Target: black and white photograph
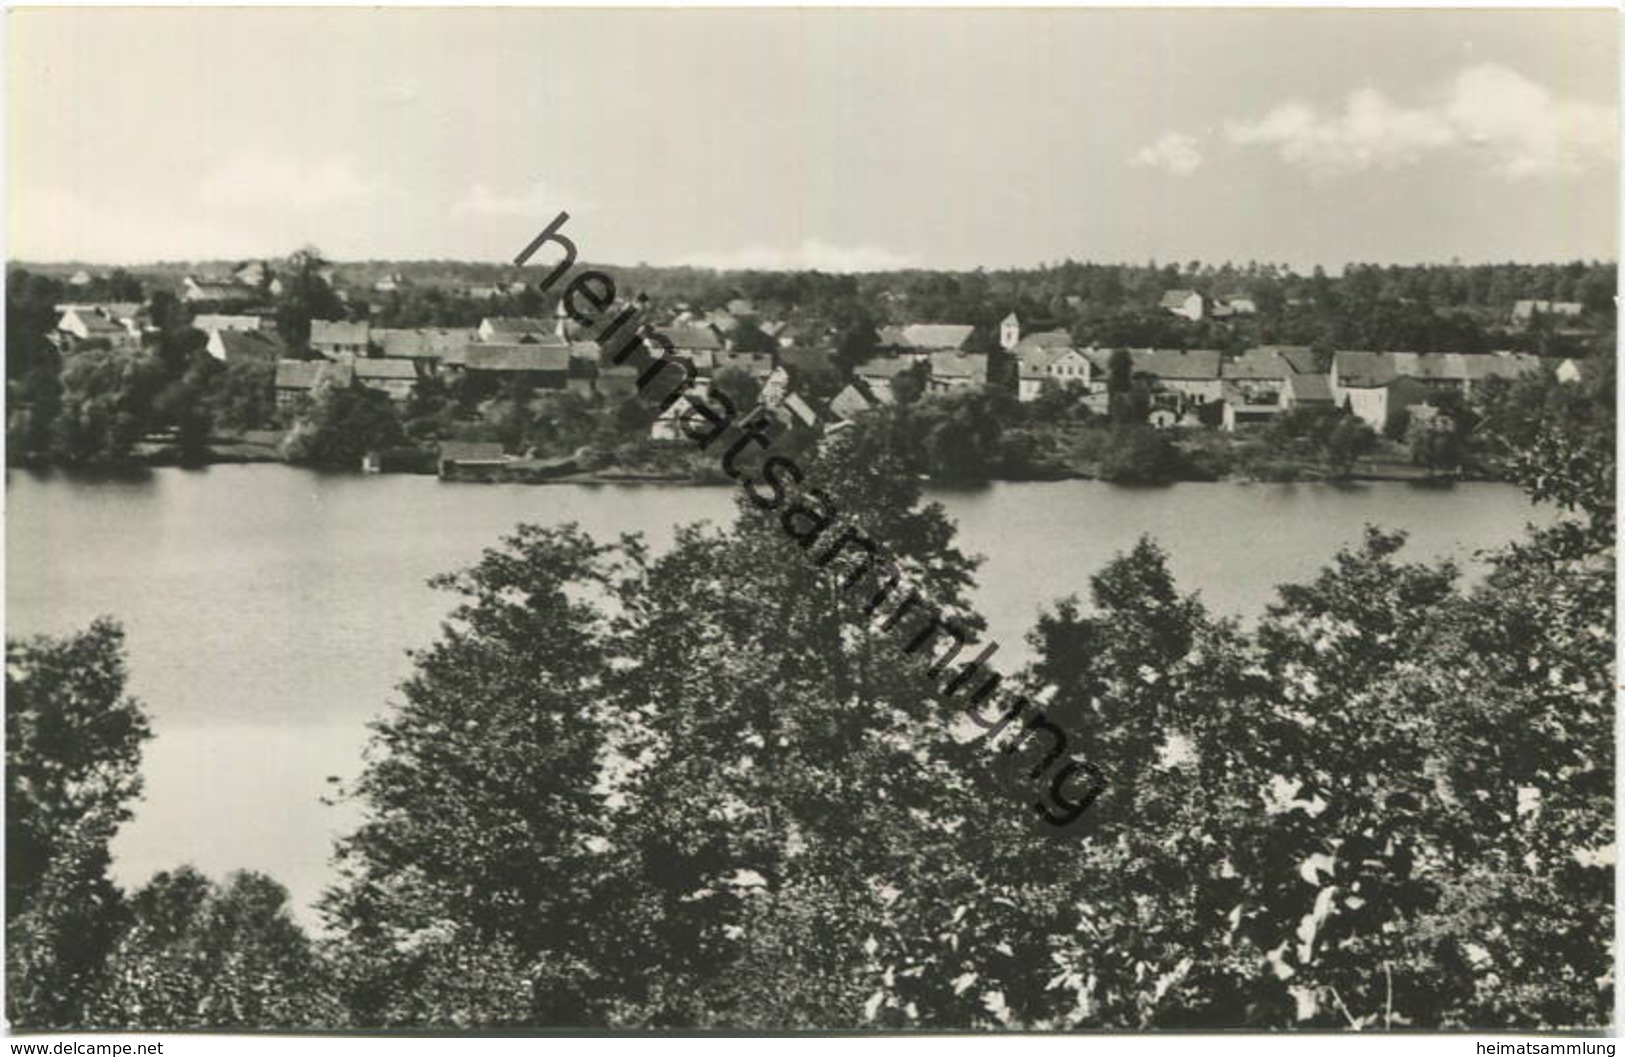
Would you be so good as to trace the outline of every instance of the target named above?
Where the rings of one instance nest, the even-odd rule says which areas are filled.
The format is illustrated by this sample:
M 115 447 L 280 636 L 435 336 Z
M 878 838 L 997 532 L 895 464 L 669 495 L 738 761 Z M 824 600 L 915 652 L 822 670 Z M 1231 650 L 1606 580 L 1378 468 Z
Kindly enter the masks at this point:
M 4 1019 L 19 1043 L 128 1036 L 135 1049 L 10 1049 L 11 1053 L 203 1054 L 226 1036 L 273 1035 L 274 1051 L 551 1035 L 1075 1035 L 1205 1048 L 1214 1034 L 1422 1041 L 1453 1054 L 1611 1054 L 1616 1004 L 1616 361 L 1620 219 L 1620 18 L 1613 8 L 645 7 L 15 7 L 6 12 Z

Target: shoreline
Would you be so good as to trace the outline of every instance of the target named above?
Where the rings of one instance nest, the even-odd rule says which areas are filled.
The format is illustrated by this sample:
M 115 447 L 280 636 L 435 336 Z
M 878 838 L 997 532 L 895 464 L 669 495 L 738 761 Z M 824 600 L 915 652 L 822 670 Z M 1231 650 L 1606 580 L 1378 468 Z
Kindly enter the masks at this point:
M 601 485 L 649 485 L 736 488 L 736 481 L 688 473 L 614 468 L 563 473 L 536 473 L 532 467 L 459 467 L 452 476 L 428 472 L 394 471 L 384 474 L 365 473 L 359 469 L 336 469 L 287 462 L 272 451 L 241 450 L 250 445 L 229 445 L 240 450 L 213 450 L 202 460 L 185 460 L 173 451 L 154 452 L 114 462 L 68 464 L 36 459 L 7 462 L 7 470 L 83 472 L 108 475 L 166 468 L 199 470 L 218 465 L 281 465 L 293 470 L 358 476 L 431 476 L 452 484 Z M 1328 484 L 1397 483 L 1439 488 L 1467 483 L 1505 483 L 1492 476 L 1468 472 L 1432 474 L 1419 470 L 1407 473 L 1376 469 L 1333 478 L 1308 467 L 1302 474 L 1270 479 L 1228 474 L 1210 478 L 1185 477 L 1153 482 L 1111 482 L 1127 488 L 1155 488 L 1178 484 Z M 958 478 L 935 478 L 922 475 L 921 480 L 936 486 L 979 487 L 995 483 L 1016 484 L 1059 483 L 1069 481 L 1102 481 L 1100 477 L 1076 469 L 1038 476 Z

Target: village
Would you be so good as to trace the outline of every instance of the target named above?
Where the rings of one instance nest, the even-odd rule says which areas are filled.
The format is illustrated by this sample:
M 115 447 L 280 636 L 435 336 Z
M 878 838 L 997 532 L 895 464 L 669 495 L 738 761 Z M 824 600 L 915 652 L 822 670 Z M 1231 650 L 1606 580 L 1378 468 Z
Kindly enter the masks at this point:
M 785 430 L 810 443 L 879 415 L 975 402 L 992 424 L 947 420 L 938 431 L 980 433 L 988 453 L 948 454 L 921 469 L 944 476 L 1093 476 L 1089 462 L 1068 458 L 1086 422 L 1138 429 L 1140 450 L 1169 451 L 1143 436 L 1151 430 L 1211 452 L 1221 443 L 1203 435 L 1265 438 L 1271 428 L 1327 441 L 1337 422 L 1346 422 L 1335 467 L 1346 475 L 1357 458 L 1379 455 L 1386 437 L 1391 463 L 1409 453 L 1433 470 L 1457 470 L 1472 395 L 1487 383 L 1553 370 L 1563 380 L 1578 380 L 1586 360 L 1520 351 L 1414 352 L 1266 343 L 1221 348 L 1108 346 L 1058 324 L 1055 312 L 1010 310 L 994 325 L 926 320 L 894 323 L 863 316 L 844 328 L 779 302 L 766 312 L 735 288 L 721 304 L 641 295 L 623 306 L 634 321 L 614 344 L 644 335 L 691 371 L 696 396 L 719 387 L 735 402 L 771 412 Z M 389 326 L 376 305 L 424 289 L 396 271 L 358 290 L 322 260 L 295 276 L 264 261 L 244 261 L 229 273 L 185 274 L 175 288 L 137 300 L 87 299 L 55 301 L 49 341 L 64 374 L 86 353 L 138 354 L 180 331 L 191 335 L 193 359 L 236 373 L 259 390 L 261 412 L 209 424 L 205 462 L 283 458 L 378 470 L 410 469 L 463 479 L 548 480 L 595 470 L 608 477 L 685 477 L 693 471 L 672 461 L 683 435 L 676 402 L 662 408 L 639 393 L 638 370 L 592 340 L 559 302 L 530 315 L 505 314 L 502 307 L 538 307 L 524 283 L 465 284 L 454 291 L 464 305 L 487 305 L 475 326 Z M 333 392 L 361 395 L 373 410 L 368 435 L 321 459 L 289 458 L 287 440 L 314 402 Z M 1247 323 L 1261 311 L 1255 298 L 1176 288 L 1163 290 L 1153 309 L 1162 334 Z M 1565 326 L 1572 337 L 1585 313 L 1580 302 L 1526 299 L 1513 303 L 1506 333 Z M 1215 476 L 1186 458 L 1184 468 L 1119 473 L 1122 480 Z M 131 449 L 160 454 L 174 451 L 175 429 L 148 429 Z M 311 318 L 289 322 L 290 281 L 303 283 Z M 65 282 L 70 292 L 108 283 L 81 270 Z M 375 428 L 385 406 L 406 429 Z M 595 415 L 600 428 L 584 431 L 564 423 Z M 936 441 L 944 450 L 971 442 L 946 436 Z

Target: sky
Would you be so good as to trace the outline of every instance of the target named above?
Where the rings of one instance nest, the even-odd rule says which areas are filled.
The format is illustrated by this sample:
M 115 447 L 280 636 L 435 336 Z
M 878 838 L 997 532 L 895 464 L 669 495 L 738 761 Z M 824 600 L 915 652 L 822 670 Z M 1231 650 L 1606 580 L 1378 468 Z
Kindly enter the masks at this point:
M 308 243 L 336 259 L 510 259 L 561 210 L 584 259 L 607 262 L 865 271 L 899 267 L 1034 266 L 1067 258 L 1108 262 L 1257 260 L 1334 269 L 1351 260 L 1390 263 L 1618 258 L 1618 30 L 1615 14 L 1601 10 L 627 9 L 93 9 L 11 10 L 8 39 L 8 257 L 112 263 L 279 256 Z

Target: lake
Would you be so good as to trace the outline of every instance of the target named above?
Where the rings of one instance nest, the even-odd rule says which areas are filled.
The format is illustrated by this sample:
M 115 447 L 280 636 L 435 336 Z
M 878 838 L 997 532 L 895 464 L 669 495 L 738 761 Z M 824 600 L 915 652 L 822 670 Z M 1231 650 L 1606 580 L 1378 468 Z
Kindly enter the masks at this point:
M 482 485 L 441 483 L 433 477 L 326 475 L 274 465 L 227 465 L 109 477 L 13 470 L 6 477 L 7 634 L 70 631 L 105 613 L 125 623 L 132 690 L 147 706 L 157 736 L 145 747 L 146 797 L 114 845 L 116 878 L 127 886 L 187 861 L 216 877 L 236 867 L 262 870 L 288 886 L 304 923 L 314 924 L 308 905 L 326 882 L 332 837 L 353 823 L 353 814 L 320 804 L 328 775 L 354 776 L 371 719 L 410 669 L 405 649 L 430 643 L 452 599 L 425 586 L 428 576 L 466 565 L 518 521 L 577 522 L 595 536 L 642 531 L 657 549 L 669 546 L 675 524 L 731 517 L 734 489 L 646 485 Z M 1441 488 L 1401 484 L 1187 484 L 1137 490 L 1088 480 L 929 490 L 959 523 L 963 549 L 985 556 L 977 599 L 1009 670 L 1039 607 L 1071 592 L 1087 598 L 1089 575 L 1147 533 L 1164 545 L 1183 590 L 1199 590 L 1212 611 L 1254 619 L 1273 596 L 1274 584 L 1309 578 L 1369 523 L 1410 531 L 1412 558 L 1452 557 L 1477 576 L 1473 554 L 1517 537 L 1527 522 L 1550 520 L 1512 487 L 1473 483 Z

